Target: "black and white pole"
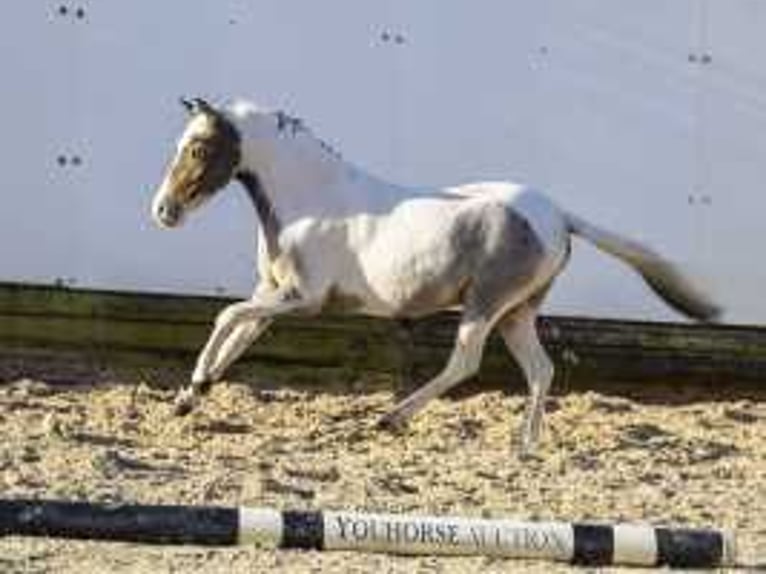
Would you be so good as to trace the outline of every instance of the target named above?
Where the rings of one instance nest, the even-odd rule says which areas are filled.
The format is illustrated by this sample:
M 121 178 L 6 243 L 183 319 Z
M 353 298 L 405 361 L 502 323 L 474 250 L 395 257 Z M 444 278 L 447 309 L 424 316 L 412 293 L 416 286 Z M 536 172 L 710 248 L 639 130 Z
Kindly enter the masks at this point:
M 177 506 L 110 505 L 42 500 L 0 500 L 0 534 L 134 542 L 159 544 L 248 545 L 270 548 L 288 548 L 438 555 L 488 555 L 497 557 L 546 559 L 591 566 L 616 564 L 689 568 L 709 568 L 736 564 L 734 538 L 731 532 L 715 530 L 663 528 L 640 524 L 599 525 L 558 522 L 530 522 L 502 519 L 483 519 L 326 511 L 280 511 L 272 509 Z

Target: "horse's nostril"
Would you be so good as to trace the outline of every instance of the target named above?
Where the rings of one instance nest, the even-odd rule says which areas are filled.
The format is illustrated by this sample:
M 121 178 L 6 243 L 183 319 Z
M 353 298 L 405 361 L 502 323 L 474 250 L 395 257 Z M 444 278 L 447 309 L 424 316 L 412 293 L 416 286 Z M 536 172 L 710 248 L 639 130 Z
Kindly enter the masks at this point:
M 156 203 L 153 210 L 155 219 L 165 226 L 172 226 L 177 222 L 179 213 L 178 208 L 168 201 L 161 201 Z

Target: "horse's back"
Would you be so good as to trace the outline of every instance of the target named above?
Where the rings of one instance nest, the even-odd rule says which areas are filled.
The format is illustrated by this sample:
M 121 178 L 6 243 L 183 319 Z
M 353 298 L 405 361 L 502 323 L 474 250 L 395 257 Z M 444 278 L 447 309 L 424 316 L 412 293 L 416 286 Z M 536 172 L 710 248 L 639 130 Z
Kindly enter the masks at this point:
M 519 183 L 503 181 L 490 181 L 471 183 L 445 189 L 445 194 L 469 199 L 483 201 L 500 201 L 529 224 L 546 249 L 551 252 L 559 252 L 566 243 L 566 239 L 568 235 L 568 226 L 564 212 L 546 195 L 537 189 Z
M 524 186 L 507 183 L 483 183 L 416 193 L 397 202 L 388 210 L 362 212 L 329 220 L 305 221 L 294 229 L 303 269 L 317 292 L 327 292 L 326 302 L 340 301 L 348 311 L 387 316 L 418 316 L 461 304 L 468 285 L 483 285 L 481 297 L 494 299 L 513 285 L 523 283 L 542 266 L 555 268 L 566 231 L 563 217 L 553 204 L 542 195 Z
M 548 242 L 553 236 L 557 211 L 551 203 L 545 211 L 545 197 L 519 186 L 476 184 L 466 188 L 452 188 L 435 194 L 418 196 L 401 203 L 388 216 L 377 221 L 363 245 L 348 246 L 357 254 L 366 294 L 380 304 L 379 313 L 389 315 L 414 316 L 431 313 L 446 306 L 460 305 L 468 286 L 474 285 L 480 298 L 497 299 L 512 286 L 521 286 L 543 266 L 559 258 L 551 254 Z

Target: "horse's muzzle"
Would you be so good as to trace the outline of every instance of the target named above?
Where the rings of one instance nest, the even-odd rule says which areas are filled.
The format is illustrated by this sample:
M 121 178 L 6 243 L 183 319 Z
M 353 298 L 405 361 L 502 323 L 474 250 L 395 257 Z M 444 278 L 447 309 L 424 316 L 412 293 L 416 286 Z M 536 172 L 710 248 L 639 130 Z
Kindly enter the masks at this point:
M 164 200 L 155 203 L 152 207 L 152 214 L 154 219 L 161 227 L 170 228 L 177 226 L 180 222 L 182 217 L 182 210 L 178 204 L 172 201 Z

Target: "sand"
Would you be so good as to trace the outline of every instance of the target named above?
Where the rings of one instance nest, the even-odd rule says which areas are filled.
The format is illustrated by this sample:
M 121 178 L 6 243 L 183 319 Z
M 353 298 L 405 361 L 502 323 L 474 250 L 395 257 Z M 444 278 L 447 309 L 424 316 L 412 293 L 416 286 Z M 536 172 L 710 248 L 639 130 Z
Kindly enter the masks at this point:
M 376 430 L 375 423 L 394 400 L 384 381 L 366 381 L 366 394 L 347 395 L 304 389 L 265 390 L 253 383 L 231 382 L 219 385 L 200 410 L 181 420 L 169 415 L 173 391 L 130 380 L 95 386 L 71 386 L 19 379 L 0 387 L 0 482 L 4 496 L 33 496 L 98 501 L 267 506 L 282 508 L 353 509 L 532 519 L 615 521 L 646 521 L 666 525 L 716 526 L 736 529 L 744 559 L 766 561 L 766 388 L 728 397 L 725 388 L 711 398 L 708 391 L 659 384 L 630 393 L 574 392 L 549 400 L 545 438 L 535 458 L 522 461 L 513 455 L 511 444 L 524 398 L 491 390 L 465 398 L 437 400 L 399 435 Z M 267 551 L 245 548 L 168 547 L 10 537 L 0 540 L 0 572 L 293 572 L 567 572 L 584 571 L 562 564 L 482 558 L 395 557 L 377 554 Z

